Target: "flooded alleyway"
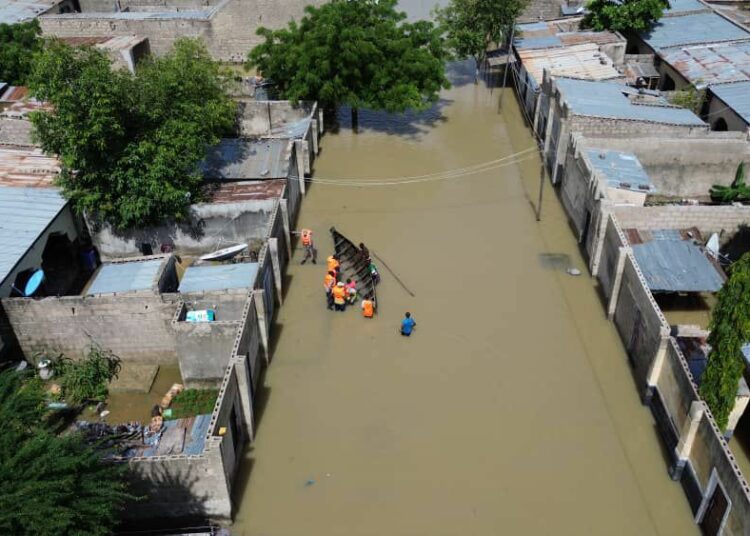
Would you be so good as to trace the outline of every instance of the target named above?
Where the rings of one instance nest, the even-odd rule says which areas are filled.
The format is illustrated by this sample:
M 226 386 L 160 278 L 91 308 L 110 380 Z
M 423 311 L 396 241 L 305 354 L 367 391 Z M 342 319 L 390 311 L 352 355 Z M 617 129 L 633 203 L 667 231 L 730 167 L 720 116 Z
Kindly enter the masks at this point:
M 514 95 L 509 91 L 498 114 L 498 91 L 472 85 L 470 70 L 454 68 L 454 86 L 431 113 L 397 119 L 378 114 L 360 113 L 361 133 L 355 134 L 346 126 L 325 135 L 313 182 L 302 207 L 297 227 L 312 227 L 323 260 L 333 247 L 327 230 L 333 226 L 382 257 L 417 296 L 411 298 L 381 264 L 379 315 L 365 321 L 357 310 L 326 312 L 322 284 L 325 264 L 299 266 L 300 251 L 296 250 L 284 303 L 274 328 L 278 338 L 265 380 L 256 441 L 247 451 L 236 488 L 237 515 L 232 534 L 268 536 L 333 535 L 697 534 L 681 486 L 671 481 L 650 412 L 640 403 L 621 343 L 604 312 L 551 186 L 546 184 L 542 224 L 535 222 L 533 207 L 539 186 L 539 166 L 532 140 L 521 119 Z M 409 184 L 351 188 L 330 181 L 422 176 L 517 155 L 482 172 L 441 180 L 414 179 Z M 419 326 L 410 340 L 397 335 L 397 325 L 406 310 L 412 312 Z M 564 272 L 571 265 L 585 273 L 573 278 Z

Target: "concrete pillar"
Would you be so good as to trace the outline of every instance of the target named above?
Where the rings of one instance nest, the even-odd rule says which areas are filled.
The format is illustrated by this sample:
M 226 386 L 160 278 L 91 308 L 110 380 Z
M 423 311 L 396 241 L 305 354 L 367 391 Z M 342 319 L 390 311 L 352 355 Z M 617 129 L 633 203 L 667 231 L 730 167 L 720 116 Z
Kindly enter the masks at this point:
M 533 120 L 532 130 L 538 139 L 544 133 L 538 133 L 539 120 L 540 116 L 540 109 L 542 96 L 543 92 L 540 90 L 537 96 Z
M 251 385 L 252 379 L 248 357 L 247 355 L 242 355 L 235 357 L 235 369 L 238 385 L 240 402 L 243 412 L 243 420 L 248 440 L 253 442 L 254 436 L 254 419 L 253 410 L 252 389 Z
M 317 131 L 318 135 L 322 134 L 324 131 L 324 112 L 322 108 L 318 106 L 317 113 L 317 125 L 318 129 Z
M 264 359 L 267 366 L 270 360 L 269 349 L 269 339 L 268 320 L 266 316 L 264 301 L 264 291 L 260 290 L 255 290 L 253 293 L 254 302 L 260 336 L 261 345 L 263 349 Z
M 595 206 L 595 214 L 597 214 L 598 220 L 596 228 L 589 232 L 594 232 L 591 258 L 590 259 L 590 269 L 592 276 L 596 277 L 599 272 L 601 258 L 606 231 L 609 219 L 609 203 L 601 199 L 598 209 L 597 211 Z
M 684 424 L 680 434 L 678 444 L 675 449 L 675 456 L 676 460 L 674 464 L 670 469 L 670 475 L 673 480 L 680 480 L 684 469 L 687 464 L 700 422 L 704 415 L 705 411 L 703 402 L 699 401 L 693 401 L 690 407 L 688 418 Z
M 282 221 L 286 246 L 288 257 L 291 261 L 292 256 L 291 239 L 290 220 L 288 210 L 288 199 L 280 199 L 279 204 L 280 209 L 282 217 Z
M 608 303 L 607 312 L 608 319 L 612 319 L 615 313 L 622 282 L 622 276 L 624 269 L 625 262 L 629 248 L 626 245 L 619 248 L 617 261 L 611 295 Z
M 552 92 L 550 95 L 548 106 L 549 104 L 549 111 L 545 128 L 544 137 L 543 154 L 544 158 L 548 154 L 550 143 L 551 132 L 555 117 L 555 110 L 556 100 L 552 98 Z
M 644 404 L 650 405 L 652 397 L 665 363 L 666 359 L 667 351 L 670 339 L 670 334 L 668 328 L 662 326 L 660 333 L 661 341 L 647 373 L 646 382 L 646 390 L 643 399 Z
M 280 305 L 283 303 L 283 299 L 282 278 L 278 247 L 278 238 L 268 238 L 269 247 L 269 251 L 271 258 L 275 285 Z
M 303 148 L 303 157 L 304 169 L 307 176 L 311 175 L 311 164 L 310 145 L 307 140 L 301 140 Z
M 312 145 L 313 145 L 312 149 L 316 155 L 319 153 L 319 149 L 318 136 L 313 136 L 312 139 Z M 317 131 L 316 125 L 317 121 L 313 119 L 313 129 Z
M 294 143 L 296 164 L 300 191 L 303 196 L 306 192 L 305 174 L 304 163 L 302 156 L 303 145 L 302 140 L 296 140 Z
M 551 174 L 552 183 L 557 184 L 561 179 L 558 172 L 560 167 L 559 163 L 564 161 L 566 155 L 569 136 L 568 129 L 569 129 L 567 121 L 561 121 L 554 158 L 552 165 Z

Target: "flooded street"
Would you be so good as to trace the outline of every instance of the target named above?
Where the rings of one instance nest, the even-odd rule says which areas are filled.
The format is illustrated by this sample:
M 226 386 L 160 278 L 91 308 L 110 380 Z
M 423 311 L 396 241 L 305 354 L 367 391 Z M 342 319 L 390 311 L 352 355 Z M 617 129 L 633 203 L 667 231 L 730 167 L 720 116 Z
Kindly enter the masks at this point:
M 641 405 L 620 340 L 605 314 L 552 187 L 545 183 L 542 223 L 536 223 L 533 208 L 539 185 L 539 162 L 511 90 L 505 95 L 502 113 L 498 112 L 499 91 L 471 84 L 471 69 L 453 68 L 454 86 L 431 113 L 394 119 L 380 114 L 360 113 L 361 134 L 353 134 L 344 121 L 340 131 L 325 133 L 313 183 L 303 204 L 297 226 L 314 229 L 321 262 L 300 266 L 301 250 L 297 249 L 275 329 L 277 341 L 261 397 L 257 438 L 246 452 L 236 485 L 237 515 L 232 534 L 267 536 L 314 535 L 697 534 L 688 504 L 679 484 L 671 481 L 649 409 Z M 382 257 L 416 296 L 409 296 L 380 262 L 379 313 L 374 320 L 363 319 L 357 310 L 326 312 L 323 291 L 324 259 L 331 251 L 330 226 Z M 520 153 L 481 172 L 440 180 L 422 177 L 406 184 L 357 188 L 329 183 L 349 179 L 387 179 L 422 176 L 500 159 Z M 411 311 L 419 326 L 410 339 L 399 336 L 396 330 L 405 311 Z M 574 278 L 564 272 L 571 265 L 585 274 Z

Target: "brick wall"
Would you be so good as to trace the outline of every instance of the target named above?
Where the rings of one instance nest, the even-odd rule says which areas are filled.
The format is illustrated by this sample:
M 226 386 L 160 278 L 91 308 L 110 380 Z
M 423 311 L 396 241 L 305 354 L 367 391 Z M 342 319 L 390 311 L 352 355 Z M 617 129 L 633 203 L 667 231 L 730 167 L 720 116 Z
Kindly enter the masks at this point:
M 664 205 L 662 206 L 630 207 L 618 207 L 612 208 L 622 228 L 657 229 L 682 229 L 696 226 L 706 237 L 712 233 L 724 231 L 733 235 L 740 226 L 747 225 L 750 220 L 750 206 Z
M 708 126 L 689 126 L 671 125 L 640 121 L 611 119 L 593 117 L 573 116 L 571 120 L 572 132 L 578 132 L 590 137 L 636 137 L 649 134 L 653 134 L 681 136 L 708 132 Z

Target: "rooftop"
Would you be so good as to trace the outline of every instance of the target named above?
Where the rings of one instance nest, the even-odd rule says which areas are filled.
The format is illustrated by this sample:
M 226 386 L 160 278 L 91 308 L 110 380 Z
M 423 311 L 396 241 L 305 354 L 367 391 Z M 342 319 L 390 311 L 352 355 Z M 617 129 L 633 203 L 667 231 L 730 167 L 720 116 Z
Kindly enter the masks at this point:
M 601 52 L 597 44 L 584 44 L 567 47 L 563 47 L 550 50 L 529 49 L 519 50 L 518 54 L 527 72 L 540 85 L 543 78 L 543 72 L 546 68 L 552 75 L 556 75 L 582 79 L 599 80 L 618 78 L 623 77 L 615 68 L 611 59 L 605 54 Z
M 27 98 L 29 91 L 27 87 L 23 86 L 13 86 L 4 82 L 0 82 L 0 103 L 21 101 Z
M 600 45 L 624 41 L 622 37 L 612 32 L 606 31 L 599 32 L 587 31 L 563 31 L 561 27 L 551 22 L 537 22 L 516 25 L 520 35 L 514 39 L 514 45 L 517 50 L 528 49 L 550 48 L 588 43 L 594 43 Z
M 709 10 L 710 8 L 697 0 L 669 0 L 669 9 L 664 11 L 665 15 L 682 13 L 696 11 Z
M 93 277 L 90 285 L 86 293 L 88 295 L 133 292 L 152 289 L 157 282 L 164 258 L 146 260 L 127 262 L 108 263 L 102 265 Z
M 710 85 L 750 80 L 750 41 L 735 43 L 676 48 L 667 50 L 662 53 L 663 59 L 675 69 L 686 79 L 700 89 Z
M 640 34 L 642 39 L 653 49 L 657 51 L 662 49 L 684 45 L 716 43 L 750 39 L 750 32 L 710 11 L 679 16 L 664 17 L 649 30 Z
M 750 124 L 750 81 L 712 86 L 710 91 L 743 119 L 746 123 Z
M 36 149 L 0 146 L 0 186 L 37 187 L 52 187 L 54 178 L 60 171 L 60 164 L 57 158 L 45 155 L 40 149 Z
M 0 3 L 0 23 L 13 24 L 26 21 L 35 18 L 58 4 L 61 0 L 2 0 Z
M 286 185 L 286 181 L 282 179 L 272 179 L 271 180 L 230 182 L 211 183 L 206 186 L 205 194 L 212 204 L 232 203 L 251 201 L 261 201 L 280 198 L 283 194 Z
M 291 141 L 287 139 L 271 139 L 253 140 L 232 138 L 223 140 L 217 145 L 210 149 L 201 167 L 205 178 L 211 180 L 282 179 L 288 177 L 291 151 Z
M 596 149 L 588 149 L 587 155 L 592 167 L 605 178 L 609 187 L 648 193 L 653 193 L 655 188 L 651 179 L 634 153 Z
M 93 46 L 100 49 L 118 51 L 128 50 L 146 40 L 144 36 L 130 35 L 128 36 L 95 36 L 63 37 L 59 39 L 68 45 L 73 47 L 80 46 Z
M 642 121 L 665 124 L 696 126 L 705 126 L 704 122 L 689 110 L 677 107 L 637 104 L 625 96 L 624 92 L 630 92 L 631 88 L 614 82 L 577 80 L 568 78 L 558 78 L 554 80 L 561 93 L 561 98 L 573 114 L 595 117 Z
M 252 288 L 258 269 L 258 263 L 236 263 L 234 264 L 191 266 L 187 268 L 183 276 L 178 289 L 181 293 L 199 292 L 220 290 Z
M 0 282 L 4 281 L 13 270 L 16 265 L 67 204 L 57 189 L 49 188 L 35 188 L 4 186 L 0 185 Z

